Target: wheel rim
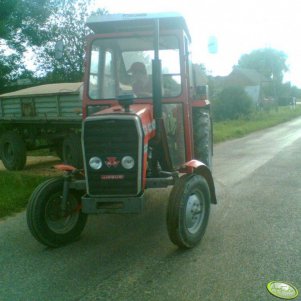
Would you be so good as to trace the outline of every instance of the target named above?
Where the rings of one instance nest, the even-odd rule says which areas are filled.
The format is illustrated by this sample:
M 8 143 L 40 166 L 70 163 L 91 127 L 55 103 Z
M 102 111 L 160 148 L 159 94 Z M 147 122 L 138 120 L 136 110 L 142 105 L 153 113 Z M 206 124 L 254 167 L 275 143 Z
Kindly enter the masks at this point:
M 63 212 L 61 207 L 62 199 L 61 194 L 57 194 L 50 197 L 48 201 L 45 210 L 45 220 L 50 230 L 56 233 L 60 234 L 64 234 L 70 232 L 76 225 L 79 218 L 79 213 L 77 201 L 72 195 L 69 195 L 65 212 Z
M 198 232 L 202 225 L 204 219 L 205 211 L 205 201 L 203 197 L 198 194 L 193 194 L 189 196 L 186 207 L 186 213 L 185 217 L 186 225 L 187 230 L 192 234 L 194 234 Z

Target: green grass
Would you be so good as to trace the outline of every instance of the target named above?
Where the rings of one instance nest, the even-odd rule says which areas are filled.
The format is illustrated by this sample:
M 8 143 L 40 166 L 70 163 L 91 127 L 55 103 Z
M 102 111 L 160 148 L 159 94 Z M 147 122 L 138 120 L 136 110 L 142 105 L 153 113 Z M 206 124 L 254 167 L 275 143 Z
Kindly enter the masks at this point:
M 26 206 L 29 198 L 34 189 L 38 186 L 39 182 L 40 183 L 47 178 L 46 177 L 26 174 L 22 172 L 16 172 L 0 171 L 0 218 L 4 217 L 23 210 Z
M 295 118 L 301 116 L 301 108 L 298 107 L 294 110 L 292 110 L 288 107 L 280 107 L 278 112 L 273 111 L 267 112 L 254 112 L 250 118 L 246 119 L 231 120 L 223 122 L 213 122 L 213 129 L 214 143 L 225 141 L 230 139 L 239 138 L 256 131 L 277 125 Z

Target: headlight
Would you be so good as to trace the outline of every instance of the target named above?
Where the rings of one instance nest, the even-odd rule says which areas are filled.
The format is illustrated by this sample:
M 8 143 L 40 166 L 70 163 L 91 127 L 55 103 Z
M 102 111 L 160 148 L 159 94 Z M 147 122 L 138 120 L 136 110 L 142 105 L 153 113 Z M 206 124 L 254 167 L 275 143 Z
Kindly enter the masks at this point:
M 134 159 L 130 156 L 126 156 L 122 158 L 121 162 L 122 166 L 126 169 L 132 169 L 134 167 L 135 163 Z
M 102 166 L 102 160 L 98 157 L 92 157 L 91 159 L 90 157 L 89 163 L 90 167 L 95 170 L 99 170 Z

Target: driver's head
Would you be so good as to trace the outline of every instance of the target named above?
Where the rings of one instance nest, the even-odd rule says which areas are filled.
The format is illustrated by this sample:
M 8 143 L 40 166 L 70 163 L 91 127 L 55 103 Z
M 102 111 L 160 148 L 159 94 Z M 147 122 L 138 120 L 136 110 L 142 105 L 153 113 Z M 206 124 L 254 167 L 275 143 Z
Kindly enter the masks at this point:
M 145 67 L 144 63 L 140 62 L 134 62 L 131 66 L 129 70 L 128 69 L 128 73 L 132 75 L 134 77 L 144 76 L 147 75 L 146 67 Z

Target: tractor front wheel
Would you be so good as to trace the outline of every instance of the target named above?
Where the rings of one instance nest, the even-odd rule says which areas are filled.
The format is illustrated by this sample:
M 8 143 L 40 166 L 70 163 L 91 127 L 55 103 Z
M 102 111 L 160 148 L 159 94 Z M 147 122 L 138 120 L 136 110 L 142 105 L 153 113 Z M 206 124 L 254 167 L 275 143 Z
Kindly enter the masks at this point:
M 210 210 L 210 194 L 208 185 L 205 179 L 201 176 L 193 174 L 186 174 L 179 179 L 175 184 L 170 194 L 167 212 L 167 227 L 169 236 L 172 242 L 181 248 L 192 248 L 201 240 L 205 232 L 208 222 Z
M 79 237 L 85 226 L 87 219 L 87 215 L 81 212 L 81 195 L 76 191 L 70 190 L 68 194 L 67 204 L 65 209 L 62 208 L 63 192 L 64 179 L 61 177 L 48 180 L 39 185 L 33 193 L 29 201 L 27 209 L 27 223 L 30 231 L 35 238 L 44 245 L 51 247 L 58 247 L 73 241 Z

